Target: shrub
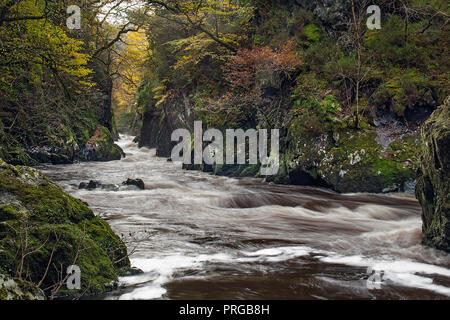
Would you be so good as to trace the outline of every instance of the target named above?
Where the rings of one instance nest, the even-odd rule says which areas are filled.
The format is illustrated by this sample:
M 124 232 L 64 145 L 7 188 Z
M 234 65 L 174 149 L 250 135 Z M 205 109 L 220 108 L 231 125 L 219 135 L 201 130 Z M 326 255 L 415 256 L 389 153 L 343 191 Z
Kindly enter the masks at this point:
M 399 116 L 404 116 L 407 109 L 413 109 L 423 107 L 433 107 L 437 105 L 437 102 L 436 83 L 424 75 L 413 69 L 409 69 L 402 74 L 396 76 L 385 84 L 380 86 L 375 92 L 371 100 L 378 108 L 388 109 Z
M 348 119 L 343 114 L 343 110 L 341 104 L 332 93 L 325 81 L 321 81 L 314 78 L 314 74 L 301 75 L 297 80 L 297 86 L 292 96 L 294 104 L 293 110 L 298 120 L 296 124 L 298 130 L 307 132 L 318 133 L 326 131 L 331 131 L 336 124 L 340 124 L 342 120 Z
M 257 108 L 264 102 L 263 89 L 272 88 L 276 90 L 281 90 L 284 82 L 292 77 L 297 68 L 301 65 L 302 61 L 301 57 L 296 53 L 293 42 L 289 42 L 282 47 L 277 49 L 273 49 L 267 46 L 263 47 L 255 47 L 248 49 L 241 49 L 224 65 L 223 70 L 224 77 L 228 85 L 229 91 L 218 99 L 217 97 L 201 99 L 201 103 L 196 97 L 196 109 L 199 114 L 203 115 L 204 119 L 210 124 L 220 126 L 226 123 L 230 123 L 234 125 L 254 119 Z

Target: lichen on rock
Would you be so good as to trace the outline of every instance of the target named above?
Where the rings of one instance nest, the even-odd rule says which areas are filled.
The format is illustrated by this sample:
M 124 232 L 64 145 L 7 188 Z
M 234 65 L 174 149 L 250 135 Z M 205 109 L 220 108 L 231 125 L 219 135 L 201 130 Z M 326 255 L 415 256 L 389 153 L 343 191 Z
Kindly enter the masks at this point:
M 414 147 L 415 141 L 410 139 L 400 138 L 397 143 L 402 146 L 402 153 L 396 154 L 394 147 L 384 152 L 383 146 L 376 141 L 376 134 L 374 129 L 356 130 L 347 129 L 340 132 L 324 133 L 319 135 L 291 132 L 291 143 L 288 151 L 289 155 L 288 168 L 292 183 L 299 184 L 325 186 L 339 192 L 369 192 L 378 193 L 382 192 L 405 191 L 407 184 L 414 180 L 416 164 L 414 158 L 416 151 Z M 403 151 L 408 147 L 413 150 L 407 156 Z

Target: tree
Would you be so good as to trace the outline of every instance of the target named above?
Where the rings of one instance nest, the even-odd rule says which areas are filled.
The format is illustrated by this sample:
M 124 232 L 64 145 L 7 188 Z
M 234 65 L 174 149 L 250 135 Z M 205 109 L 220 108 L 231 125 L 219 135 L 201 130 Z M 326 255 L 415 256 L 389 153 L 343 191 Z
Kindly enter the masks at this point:
M 0 112 L 6 133 L 19 140 L 21 144 L 40 145 L 56 144 L 60 146 L 75 136 L 85 142 L 94 132 L 98 122 L 113 132 L 114 126 L 112 119 L 111 100 L 113 89 L 113 73 L 117 71 L 114 65 L 118 48 L 128 33 L 139 29 L 145 22 L 145 7 L 141 9 L 134 6 L 134 1 L 120 0 L 75 0 L 70 4 L 78 5 L 82 10 L 81 30 L 69 30 L 66 25 L 67 17 L 67 3 L 47 0 L 2 0 L 0 4 L 0 100 Z
M 356 54 L 355 65 L 356 63 L 356 71 L 351 79 L 354 83 L 355 91 L 356 106 L 355 121 L 355 127 L 359 129 L 360 103 L 360 91 L 361 83 L 366 79 L 369 72 L 370 68 L 365 65 L 366 61 L 363 60 L 363 36 L 366 31 L 364 27 L 365 23 L 365 15 L 366 9 L 370 3 L 365 0 L 361 0 L 356 3 L 355 4 L 355 0 L 351 0 L 352 23 L 350 29 L 353 37 Z
M 252 8 L 249 6 L 243 6 L 239 5 L 239 1 L 228 0 L 224 1 L 216 0 L 191 0 L 187 1 L 177 0 L 170 0 L 162 1 L 146 0 L 153 7 L 156 14 L 175 22 L 183 26 L 192 28 L 206 35 L 211 39 L 232 52 L 236 52 L 236 34 L 228 32 L 223 32 L 220 27 L 220 20 L 225 21 L 231 19 L 235 19 L 239 17 L 244 21 L 250 17 Z
M 123 42 L 123 45 L 115 51 L 114 69 L 111 75 L 113 76 L 115 89 L 113 96 L 116 112 L 122 113 L 131 110 L 136 111 L 135 109 L 131 109 L 135 106 L 135 100 L 136 94 L 144 75 L 145 65 L 151 52 L 149 52 L 147 39 L 144 31 L 137 32 L 132 32 L 127 34 Z

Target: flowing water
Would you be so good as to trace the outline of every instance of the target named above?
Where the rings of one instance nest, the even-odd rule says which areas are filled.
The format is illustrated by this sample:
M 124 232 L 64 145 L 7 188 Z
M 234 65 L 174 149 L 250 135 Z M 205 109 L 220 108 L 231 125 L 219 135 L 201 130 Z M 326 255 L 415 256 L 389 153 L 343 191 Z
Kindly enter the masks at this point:
M 215 176 L 200 172 L 182 170 L 180 165 L 155 156 L 154 150 L 138 149 L 130 137 L 122 136 L 119 143 L 128 156 L 120 161 L 51 166 L 42 166 L 42 170 L 71 194 L 87 202 L 95 213 L 105 218 L 116 232 L 124 236 L 131 256 L 132 265 L 143 270 L 142 274 L 120 278 L 121 289 L 96 298 L 109 299 L 373 299 L 450 299 L 450 255 L 421 246 L 421 209 L 417 201 L 410 195 L 337 194 L 327 190 L 303 187 L 267 184 L 259 179 L 237 179 Z M 145 191 L 123 186 L 118 190 L 97 189 L 92 191 L 77 189 L 80 182 L 94 179 L 106 184 L 119 184 L 128 178 L 142 178 L 146 185 Z

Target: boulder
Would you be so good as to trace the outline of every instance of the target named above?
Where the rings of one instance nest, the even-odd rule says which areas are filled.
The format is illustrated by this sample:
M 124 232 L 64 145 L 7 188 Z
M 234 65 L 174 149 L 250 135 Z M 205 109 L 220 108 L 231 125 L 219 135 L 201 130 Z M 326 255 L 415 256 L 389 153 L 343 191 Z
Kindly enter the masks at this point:
M 66 192 L 40 172 L 27 167 L 9 165 L 0 159 L 0 273 L 21 278 L 18 274 L 21 256 L 16 254 L 24 249 L 22 276 L 36 285 L 43 279 L 41 288 L 48 288 L 55 285 L 61 278 L 61 272 L 52 267 L 45 271 L 48 264 L 60 266 L 64 277 L 67 266 L 76 265 L 81 269 L 81 290 L 68 290 L 64 284 L 57 293 L 61 295 L 78 295 L 84 292 L 88 294 L 100 293 L 110 289 L 111 283 L 118 282 L 118 276 L 126 271 L 130 266 L 126 246 L 112 230 L 106 221 L 94 215 L 91 209 L 83 202 L 70 196 Z M 27 237 L 28 248 L 22 248 L 20 238 Z M 46 289 L 45 294 L 50 295 L 50 291 Z
M 138 179 L 131 179 L 129 178 L 121 184 L 126 185 L 131 186 L 129 185 L 135 186 L 142 190 L 146 189 L 145 188 L 145 185 L 143 181 L 144 180 Z
M 83 161 L 108 161 L 119 160 L 123 157 L 125 157 L 123 150 L 119 146 L 114 143 L 113 137 L 110 131 L 105 127 L 99 125 L 96 130 L 94 134 L 85 145 L 81 147 L 76 157 Z
M 44 292 L 32 283 L 19 279 L 14 279 L 3 274 L 0 274 L 0 300 L 45 300 L 46 298 Z
M 98 188 L 102 186 L 101 182 L 100 182 L 96 180 L 90 180 L 88 183 L 84 182 L 82 182 L 80 183 L 78 188 L 80 189 L 84 189 L 91 190 Z
M 374 129 L 355 130 L 346 129 L 335 133 L 310 134 L 300 133 L 294 130 L 290 133 L 286 164 L 291 183 L 301 185 L 312 185 L 330 188 L 340 193 L 359 192 L 379 193 L 405 191 L 410 184 L 414 181 L 417 162 L 417 148 L 416 137 L 405 135 L 385 148 L 375 140 L 377 135 Z
M 443 105 L 436 109 L 429 119 L 424 124 L 421 131 L 422 148 L 422 154 L 415 192 L 417 198 L 422 206 L 423 236 L 423 244 L 437 248 L 445 251 L 450 252 L 450 96 Z

